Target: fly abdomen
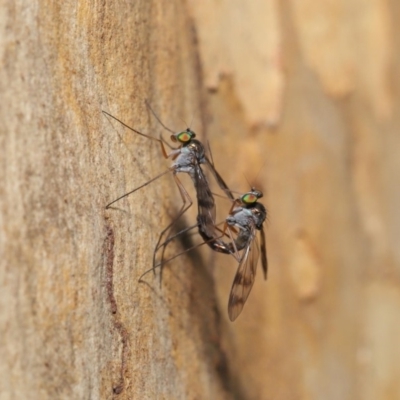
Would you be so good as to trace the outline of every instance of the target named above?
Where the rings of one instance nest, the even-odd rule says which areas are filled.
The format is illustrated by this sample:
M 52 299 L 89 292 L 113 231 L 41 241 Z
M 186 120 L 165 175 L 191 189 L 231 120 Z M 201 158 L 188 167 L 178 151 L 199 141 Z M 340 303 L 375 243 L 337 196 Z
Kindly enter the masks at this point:
M 204 197 L 202 198 L 198 198 L 198 204 L 199 208 L 201 207 L 202 209 L 211 210 L 214 206 L 214 201 L 212 197 L 204 198 Z
M 226 243 L 219 238 L 214 225 L 210 218 L 205 214 L 199 214 L 197 217 L 199 233 L 203 240 L 208 245 L 215 251 L 227 254 L 229 254 L 233 251 L 230 243 Z

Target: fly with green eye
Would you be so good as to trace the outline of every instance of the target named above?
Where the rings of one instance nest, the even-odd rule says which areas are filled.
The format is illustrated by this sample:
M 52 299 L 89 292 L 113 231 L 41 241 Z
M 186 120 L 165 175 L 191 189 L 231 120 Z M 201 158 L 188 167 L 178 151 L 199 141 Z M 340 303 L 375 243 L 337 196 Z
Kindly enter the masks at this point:
M 221 177 L 215 169 L 213 164 L 206 155 L 204 145 L 195 138 L 195 133 L 189 128 L 177 134 L 164 125 L 146 101 L 145 103 L 148 108 L 162 127 L 171 133 L 170 139 L 174 142 L 180 145 L 176 148 L 170 147 L 171 151 L 168 153 L 165 148 L 165 143 L 163 137 L 157 138 L 143 133 L 129 126 L 117 118 L 103 110 L 104 115 L 117 121 L 123 126 L 133 132 L 141 136 L 160 143 L 162 154 L 164 158 L 173 160 L 172 165 L 166 170 L 143 184 L 119 197 L 106 205 L 106 209 L 110 209 L 113 204 L 155 181 L 166 174 L 171 173 L 178 188 L 182 201 L 182 205 L 174 219 L 160 233 L 153 255 L 153 265 L 152 269 L 154 273 L 158 251 L 162 250 L 161 260 L 163 260 L 165 249 L 170 240 L 168 238 L 174 225 L 191 206 L 193 202 L 177 175 L 179 173 L 188 173 L 195 185 L 197 193 L 199 191 L 196 185 L 199 181 L 205 181 L 208 189 L 208 184 L 204 174 L 201 168 L 202 163 L 206 165 L 216 180 L 221 189 L 231 198 L 233 197 L 229 189 Z M 213 197 L 211 196 L 212 203 L 207 212 L 208 217 L 215 222 L 215 206 Z
M 238 264 L 237 270 L 230 293 L 228 305 L 228 314 L 231 321 L 235 320 L 241 312 L 254 284 L 257 267 L 261 251 L 261 264 L 263 271 L 264 279 L 266 279 L 268 267 L 265 234 L 263 225 L 267 217 L 267 210 L 258 200 L 263 197 L 263 193 L 253 188 L 233 201 L 223 229 L 217 227 L 209 211 L 211 206 L 214 202 L 212 194 L 207 185 L 196 182 L 196 188 L 202 187 L 201 191 L 197 190 L 198 210 L 197 224 L 178 233 L 167 240 L 169 241 L 193 228 L 197 227 L 203 242 L 183 252 L 186 252 L 205 244 L 215 251 L 233 256 Z M 155 266 L 161 267 L 182 254 L 181 253 Z M 260 246 L 257 236 L 257 231 L 260 231 Z M 223 241 L 224 236 L 230 238 L 229 242 Z
M 165 249 L 172 240 L 182 234 L 196 227 L 204 242 L 192 248 L 186 249 L 184 253 L 205 243 L 215 251 L 227 254 L 233 255 L 238 263 L 237 271 L 231 289 L 228 305 L 228 314 L 231 321 L 235 320 L 241 312 L 253 286 L 260 252 L 256 231 L 260 231 L 261 241 L 261 262 L 265 280 L 267 276 L 267 262 L 265 234 L 263 224 L 267 216 L 267 209 L 258 201 L 264 194 L 254 188 L 236 199 L 205 153 L 204 147 L 195 137 L 195 133 L 189 128 L 179 133 L 175 133 L 165 126 L 146 102 L 147 106 L 164 129 L 172 133 L 171 140 L 180 146 L 172 149 L 168 154 L 165 148 L 163 139 L 147 135 L 127 125 L 107 112 L 103 111 L 105 115 L 119 122 L 125 127 L 139 135 L 160 142 L 163 157 L 172 159 L 173 164 L 165 171 L 136 188 L 121 196 L 107 205 L 107 210 L 116 202 L 144 187 L 164 175 L 171 172 L 180 193 L 183 203 L 176 217 L 160 234 L 153 256 L 153 267 L 143 273 L 139 279 L 140 282 L 144 275 L 158 267 L 162 270 L 163 265 L 182 254 L 182 253 L 164 261 Z M 177 176 L 181 172 L 189 174 L 195 186 L 198 206 L 197 224 L 171 236 L 171 230 L 178 219 L 190 208 L 193 203 L 188 193 Z M 220 187 L 232 202 L 230 210 L 223 229 L 218 228 L 215 220 L 216 210 L 214 198 L 205 175 L 201 167 L 202 163 L 207 165 Z M 161 261 L 156 264 L 157 254 L 161 250 Z M 229 237 L 231 242 L 224 242 L 223 237 Z
M 265 233 L 263 228 L 263 224 L 267 217 L 267 209 L 257 200 L 264 196 L 262 192 L 252 188 L 250 191 L 237 198 L 233 203 L 223 229 L 219 234 L 214 224 L 212 225 L 207 213 L 199 207 L 198 220 L 199 233 L 205 243 L 215 251 L 227 254 L 232 254 L 238 262 L 238 268 L 232 286 L 229 298 L 228 307 L 228 314 L 231 321 L 235 320 L 241 312 L 253 286 L 255 278 L 260 251 L 256 232 L 260 230 L 261 242 L 261 262 L 265 280 L 267 277 L 267 271 L 268 267 L 267 258 Z M 221 239 L 228 234 L 231 240 L 227 243 Z
M 260 230 L 261 254 L 261 264 L 264 275 L 264 279 L 267 279 L 267 271 L 268 269 L 265 234 L 263 224 L 267 216 L 267 210 L 261 203 L 257 202 L 234 208 L 226 220 L 228 227 L 228 231 L 231 232 L 233 228 L 239 229 L 237 237 L 232 243 L 236 246 L 236 252 L 239 248 L 243 248 L 238 267 L 232 286 L 229 297 L 228 308 L 228 314 L 231 321 L 235 320 L 241 312 L 253 286 L 256 273 L 260 250 L 256 232 Z

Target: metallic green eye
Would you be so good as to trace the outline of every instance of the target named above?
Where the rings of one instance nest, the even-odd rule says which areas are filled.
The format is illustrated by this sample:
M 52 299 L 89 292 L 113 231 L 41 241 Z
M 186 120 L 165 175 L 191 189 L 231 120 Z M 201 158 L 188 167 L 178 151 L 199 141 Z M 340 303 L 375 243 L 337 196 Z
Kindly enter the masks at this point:
M 257 203 L 258 200 L 263 197 L 263 193 L 253 187 L 250 191 L 242 195 L 241 199 L 242 203 L 248 205 Z
M 187 132 L 186 131 L 181 133 L 178 136 L 178 140 L 181 142 L 185 143 L 191 140 L 191 135 Z
M 176 137 L 179 142 L 184 143 L 190 142 L 193 136 L 192 132 L 188 131 L 184 131 L 180 133 L 176 135 Z
M 252 204 L 258 201 L 258 196 L 251 192 L 248 193 L 244 194 L 241 199 L 241 201 L 245 204 Z
M 195 134 L 190 128 L 188 128 L 184 131 L 171 135 L 171 139 L 173 142 L 177 142 L 177 141 L 183 144 L 189 143 L 196 135 Z

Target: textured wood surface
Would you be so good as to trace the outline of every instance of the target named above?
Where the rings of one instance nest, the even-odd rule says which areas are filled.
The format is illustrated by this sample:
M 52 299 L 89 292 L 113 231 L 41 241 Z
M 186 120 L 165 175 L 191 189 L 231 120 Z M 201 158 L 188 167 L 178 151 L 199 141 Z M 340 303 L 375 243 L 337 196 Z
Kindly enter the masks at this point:
M 400 131 L 400 51 L 398 19 L 400 8 L 396 1 L 295 1 L 259 0 L 245 3 L 237 0 L 88 2 L 5 1 L 0 2 L 0 178 L 0 399 L 263 399 L 392 400 L 400 398 Z M 216 166 L 231 188 L 241 192 L 249 189 L 245 177 L 266 192 L 263 202 L 268 207 L 267 241 L 270 270 L 267 283 L 259 275 L 241 316 L 232 324 L 226 315 L 227 300 L 236 266 L 233 258 L 214 254 L 207 249 L 180 257 L 164 270 L 162 288 L 152 273 L 145 277 L 147 284 L 138 284 L 138 277 L 151 266 L 153 249 L 159 233 L 181 205 L 172 178 L 165 177 L 120 202 L 115 209 L 105 210 L 105 204 L 163 171 L 170 164 L 160 156 L 159 146 L 127 131 L 101 114 L 104 109 L 141 131 L 157 136 L 163 131 L 143 104 L 147 98 L 165 124 L 177 131 L 190 122 L 200 138 L 210 140 Z M 182 242 L 171 246 L 171 254 L 183 250 Z M 220 219 L 229 204 L 219 201 Z M 193 211 L 184 221 L 194 223 Z

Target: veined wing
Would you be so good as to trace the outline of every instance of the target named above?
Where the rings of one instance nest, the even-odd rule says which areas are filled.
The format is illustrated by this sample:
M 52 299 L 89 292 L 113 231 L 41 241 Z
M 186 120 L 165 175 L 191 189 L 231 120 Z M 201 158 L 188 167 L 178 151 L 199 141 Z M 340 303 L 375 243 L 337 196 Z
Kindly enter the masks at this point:
M 224 191 L 228 198 L 232 199 L 230 200 L 235 200 L 234 196 L 223 179 L 220 175 L 215 168 L 213 164 L 208 158 L 209 157 L 205 157 L 206 163 L 206 164 L 215 178 L 219 187 Z
M 268 263 L 267 257 L 266 242 L 265 233 L 262 225 L 260 230 L 261 252 L 261 262 L 265 280 L 267 279 Z
M 256 229 L 253 224 L 251 234 L 249 237 L 248 245 L 245 249 L 237 270 L 232 286 L 229 298 L 228 307 L 228 314 L 231 321 L 233 321 L 238 317 L 242 310 L 251 290 L 255 280 L 256 270 L 259 257 L 259 248 L 256 236 Z
M 196 190 L 197 195 L 198 207 L 198 214 L 205 216 L 206 221 L 211 224 L 215 224 L 216 216 L 216 210 L 214 198 L 213 196 L 206 177 L 203 171 L 197 163 L 194 172 L 194 182 Z

